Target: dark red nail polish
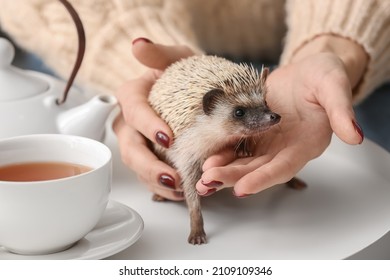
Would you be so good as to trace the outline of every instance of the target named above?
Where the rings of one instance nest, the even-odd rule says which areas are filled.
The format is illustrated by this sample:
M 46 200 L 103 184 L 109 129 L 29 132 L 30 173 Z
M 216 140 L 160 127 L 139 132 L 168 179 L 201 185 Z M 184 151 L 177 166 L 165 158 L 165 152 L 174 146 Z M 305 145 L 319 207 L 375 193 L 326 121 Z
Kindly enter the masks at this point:
M 159 177 L 159 183 L 164 186 L 173 189 L 175 189 L 175 182 L 174 178 L 167 174 L 161 174 Z
M 216 188 L 212 188 L 208 190 L 204 193 L 201 193 L 203 194 L 198 193 L 199 195 L 205 197 L 205 196 L 209 196 L 216 192 L 217 190 Z
M 206 186 L 212 188 L 217 188 L 223 185 L 223 183 L 219 181 L 213 181 L 206 183 L 205 183 L 202 181 L 201 183 Z
M 234 190 L 232 192 L 235 197 L 239 198 L 243 198 L 253 195 L 251 194 L 247 194 L 237 195 Z
M 157 143 L 164 147 L 165 148 L 169 148 L 169 144 L 170 140 L 169 138 L 164 132 L 158 131 L 156 134 L 155 138 Z
M 362 140 L 358 143 L 361 144 L 363 142 L 364 138 L 364 134 L 362 129 L 358 123 L 354 120 L 352 122 L 354 126 L 355 130 L 359 135 L 361 139 Z
M 148 39 L 143 37 L 138 37 L 140 38 L 137 38 L 132 41 L 132 45 L 136 44 L 137 43 L 143 41 L 141 42 L 149 43 L 153 43 L 152 41 Z

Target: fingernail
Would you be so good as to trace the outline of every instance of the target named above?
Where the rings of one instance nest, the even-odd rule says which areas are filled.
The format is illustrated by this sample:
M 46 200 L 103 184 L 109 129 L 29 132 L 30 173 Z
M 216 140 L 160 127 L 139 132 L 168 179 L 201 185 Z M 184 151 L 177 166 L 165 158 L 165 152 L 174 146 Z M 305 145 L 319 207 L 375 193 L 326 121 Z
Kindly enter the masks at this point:
M 175 189 L 175 182 L 174 178 L 167 174 L 161 174 L 159 177 L 159 183 L 164 186 L 173 189 Z
M 247 194 L 237 195 L 235 191 L 233 189 L 232 193 L 235 197 L 239 198 L 243 198 L 253 195 L 251 194 Z
M 143 41 L 141 42 L 149 43 L 153 43 L 152 41 L 146 38 L 142 37 L 139 37 L 137 38 L 132 41 L 132 45 L 136 44 L 137 43 Z
M 198 196 L 199 195 L 204 197 L 209 196 L 217 191 L 217 189 L 215 188 L 210 188 L 212 189 L 208 189 L 205 193 L 202 193 L 202 194 L 198 192 Z
M 358 123 L 354 120 L 352 122 L 355 129 L 355 130 L 360 137 L 361 139 L 359 143 L 360 145 L 363 142 L 364 138 L 364 134 L 362 129 Z
M 163 132 L 162 131 L 158 131 L 155 138 L 157 143 L 164 147 L 165 148 L 169 148 L 169 144 L 170 140 L 168 136 Z
M 202 184 L 210 188 L 217 188 L 223 185 L 223 183 L 219 181 L 213 181 L 206 183 L 205 184 L 202 180 L 201 182 Z

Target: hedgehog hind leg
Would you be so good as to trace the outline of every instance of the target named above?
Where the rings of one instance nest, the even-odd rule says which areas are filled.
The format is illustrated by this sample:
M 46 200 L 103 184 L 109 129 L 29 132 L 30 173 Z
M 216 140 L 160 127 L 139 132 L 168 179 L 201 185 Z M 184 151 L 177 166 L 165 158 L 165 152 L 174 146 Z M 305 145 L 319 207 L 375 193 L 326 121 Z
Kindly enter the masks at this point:
M 195 227 L 191 226 L 191 231 L 188 237 L 188 241 L 190 244 L 197 245 L 206 244 L 207 242 L 206 234 L 204 230 L 203 226 L 196 225 Z M 191 224 L 193 220 L 194 222 L 194 219 L 191 219 Z M 202 219 L 201 219 L 202 221 L 204 220 Z
M 198 145 L 193 145 L 193 143 L 186 140 L 192 139 L 191 134 L 192 130 L 189 130 L 186 135 L 176 138 L 175 143 L 167 152 L 167 158 L 171 160 L 172 164 L 177 170 L 181 178 L 181 184 L 183 192 L 190 218 L 190 233 L 188 237 L 188 241 L 190 244 L 197 245 L 207 243 L 206 234 L 204 230 L 203 218 L 201 210 L 201 199 L 196 190 L 196 183 L 200 180 L 202 173 L 202 164 L 203 166 L 205 156 L 199 154 L 199 149 Z M 192 145 L 188 146 L 189 142 Z
M 201 210 L 201 198 L 198 194 L 195 187 L 197 182 L 200 178 L 201 174 L 200 170 L 201 164 L 197 161 L 192 164 L 187 165 L 193 167 L 182 170 L 178 169 L 180 174 L 181 174 L 183 179 L 182 184 L 183 189 L 186 202 L 189 213 L 190 219 L 190 233 L 188 237 L 188 241 L 190 244 L 197 245 L 207 243 L 206 234 L 204 230 L 203 216 Z
M 206 232 L 205 234 L 204 228 L 203 217 L 201 212 L 200 203 L 200 198 L 198 194 L 196 193 L 191 193 L 193 194 L 188 194 L 188 198 L 187 199 L 187 194 L 185 195 L 190 215 L 190 233 L 188 237 L 188 242 L 191 244 L 196 245 L 200 245 L 206 243 L 207 243 Z

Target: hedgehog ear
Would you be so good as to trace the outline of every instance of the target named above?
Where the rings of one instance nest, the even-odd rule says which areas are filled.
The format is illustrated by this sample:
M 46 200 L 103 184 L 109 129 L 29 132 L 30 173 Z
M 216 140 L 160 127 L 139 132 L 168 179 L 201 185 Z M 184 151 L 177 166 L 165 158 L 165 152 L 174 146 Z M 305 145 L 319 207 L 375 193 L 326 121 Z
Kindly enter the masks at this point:
M 212 89 L 203 96 L 203 110 L 206 115 L 210 115 L 213 109 L 214 109 L 219 98 L 223 96 L 225 94 L 223 90 L 219 89 Z
M 262 67 L 260 75 L 261 84 L 264 85 L 268 76 L 269 72 L 269 68 L 262 66 Z

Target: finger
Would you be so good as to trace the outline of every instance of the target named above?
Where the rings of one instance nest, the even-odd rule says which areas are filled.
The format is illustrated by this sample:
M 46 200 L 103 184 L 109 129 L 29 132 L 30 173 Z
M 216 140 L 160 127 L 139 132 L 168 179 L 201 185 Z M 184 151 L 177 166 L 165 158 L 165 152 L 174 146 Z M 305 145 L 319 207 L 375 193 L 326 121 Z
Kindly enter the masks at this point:
M 143 176 L 138 176 L 140 181 L 145 184 L 148 189 L 151 193 L 156 194 L 166 199 L 174 201 L 182 201 L 186 198 L 184 198 L 184 194 L 182 190 L 174 189 L 169 188 L 154 184 L 150 184 L 147 179 L 142 177 Z
M 151 72 L 149 72 L 144 74 L 141 78 L 128 81 L 126 84 L 119 89 L 117 95 L 122 111 L 126 123 L 140 132 L 151 141 L 166 148 L 170 146 L 173 138 L 173 134 L 170 128 L 157 114 L 150 105 L 148 101 L 148 95 L 152 86 L 152 81 Z
M 252 172 L 248 173 L 239 180 L 237 182 L 234 187 L 234 192 L 237 197 L 242 197 L 259 192 L 275 185 L 285 183 L 294 177 L 296 173 L 303 168 L 310 158 L 305 154 L 303 145 L 295 145 L 285 149 L 280 152 L 267 163 L 261 166 Z
M 135 130 L 125 124 L 123 120 L 119 117 L 114 124 L 114 129 L 118 139 L 118 142 L 122 160 L 127 166 L 133 170 L 149 185 L 159 185 L 163 187 L 167 187 L 173 190 L 180 189 L 180 178 L 176 171 L 171 167 L 158 159 L 154 153 L 150 150 L 144 137 Z
M 234 150 L 230 147 L 221 151 L 217 154 L 210 156 L 204 163 L 201 170 L 205 171 L 209 169 L 214 167 L 223 166 L 233 161 L 236 157 Z
M 179 188 L 178 183 L 181 181 L 176 171 L 171 167 L 165 163 L 161 161 L 151 152 L 146 144 L 135 138 L 131 142 L 130 140 L 127 148 L 124 160 L 125 164 L 137 173 L 141 175 L 146 181 L 150 185 L 157 185 L 170 188 L 173 190 Z M 168 176 L 170 180 L 163 179 Z
M 175 170 L 168 165 L 161 161 L 148 149 L 146 145 L 141 142 L 139 144 L 135 143 L 128 150 L 127 160 L 128 166 L 136 172 L 141 180 L 148 188 L 152 192 L 160 196 L 170 200 L 179 201 L 184 200 L 183 190 L 180 187 L 180 178 Z
M 332 82 L 326 83 L 321 87 L 321 92 L 318 96 L 320 103 L 326 111 L 333 131 L 341 140 L 349 144 L 361 144 L 364 138 L 364 135 L 362 130 L 355 119 L 355 115 L 352 104 L 352 93 L 348 79 L 343 77 L 342 75 L 334 75 L 330 78 Z
M 186 46 L 182 45 L 168 46 L 159 44 L 155 44 L 148 40 L 144 38 L 138 38 L 133 41 L 133 48 L 132 46 L 133 55 L 144 65 L 151 68 L 156 69 L 163 70 L 171 64 L 183 58 L 189 57 L 195 53 L 192 50 Z
M 202 179 L 197 182 L 196 187 L 197 191 L 200 195 L 205 194 L 211 189 L 219 190 L 223 188 L 235 186 L 236 182 L 238 181 L 247 174 L 254 171 L 261 166 L 265 164 L 271 160 L 271 155 L 265 155 L 260 157 L 254 158 L 253 157 L 247 158 L 241 158 L 236 160 L 227 166 L 215 167 L 205 171 L 202 175 Z
M 133 145 L 133 148 L 128 149 L 128 153 L 131 154 L 131 159 L 127 161 L 129 167 L 139 174 L 143 181 L 149 188 L 152 192 L 170 200 L 174 200 L 178 201 L 184 199 L 183 192 L 180 188 L 180 178 L 175 170 L 157 158 L 150 152 L 148 148 L 143 145 Z

